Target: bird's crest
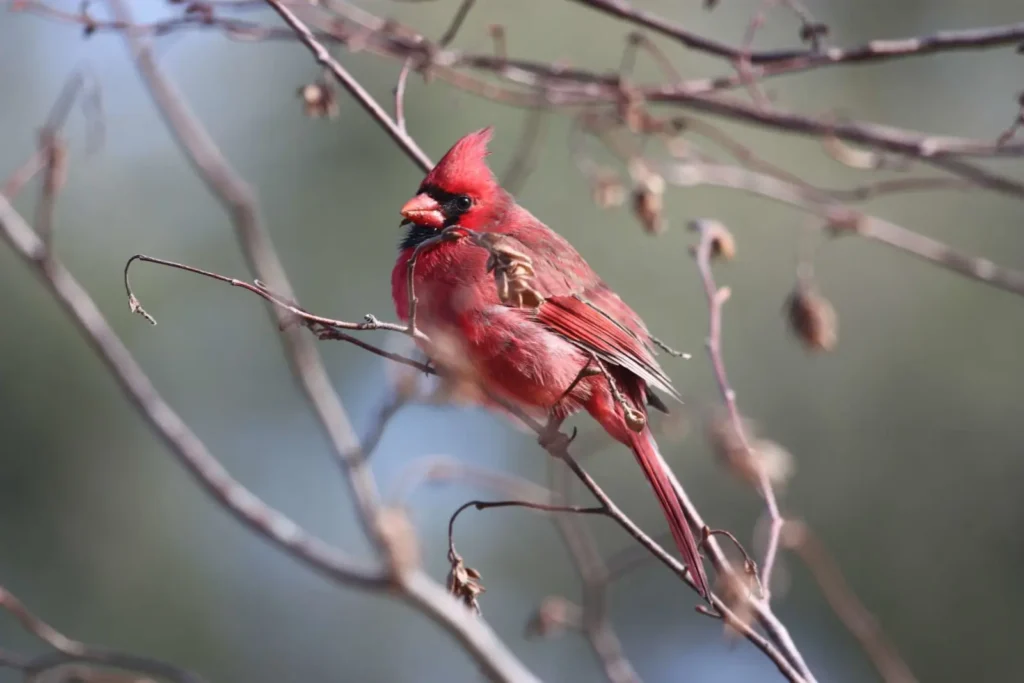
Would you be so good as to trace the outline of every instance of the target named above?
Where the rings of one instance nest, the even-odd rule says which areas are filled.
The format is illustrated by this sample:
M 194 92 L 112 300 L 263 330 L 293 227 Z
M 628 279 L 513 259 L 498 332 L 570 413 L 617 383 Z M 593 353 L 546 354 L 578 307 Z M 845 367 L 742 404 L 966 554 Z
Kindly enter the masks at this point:
M 423 187 L 432 186 L 450 193 L 466 193 L 478 196 L 485 195 L 496 187 L 497 183 L 486 162 L 486 158 L 489 152 L 487 147 L 492 135 L 493 130 L 490 126 L 464 136 L 458 140 L 437 164 L 427 175 L 423 182 Z

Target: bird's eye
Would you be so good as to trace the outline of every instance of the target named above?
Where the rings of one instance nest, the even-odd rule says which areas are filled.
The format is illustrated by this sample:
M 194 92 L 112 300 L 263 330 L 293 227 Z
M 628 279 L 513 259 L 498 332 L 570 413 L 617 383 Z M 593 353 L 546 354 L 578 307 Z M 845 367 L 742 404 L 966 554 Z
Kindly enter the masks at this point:
M 455 204 L 457 209 L 461 211 L 467 211 L 472 207 L 473 201 L 469 196 L 465 195 L 461 195 L 455 198 Z

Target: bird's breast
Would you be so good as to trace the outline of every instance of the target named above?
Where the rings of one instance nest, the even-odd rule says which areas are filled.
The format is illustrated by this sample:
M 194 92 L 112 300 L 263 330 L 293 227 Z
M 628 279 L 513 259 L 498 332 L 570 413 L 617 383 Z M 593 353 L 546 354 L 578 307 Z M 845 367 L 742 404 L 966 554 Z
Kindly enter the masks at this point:
M 452 323 L 467 314 L 499 302 L 493 279 L 486 269 L 487 253 L 483 250 L 464 243 L 442 243 L 418 255 L 412 270 L 412 289 L 417 301 L 417 322 L 425 329 L 432 324 L 444 322 Z M 415 249 L 401 250 L 392 273 L 392 293 L 397 315 L 404 321 L 408 319 L 410 263 Z

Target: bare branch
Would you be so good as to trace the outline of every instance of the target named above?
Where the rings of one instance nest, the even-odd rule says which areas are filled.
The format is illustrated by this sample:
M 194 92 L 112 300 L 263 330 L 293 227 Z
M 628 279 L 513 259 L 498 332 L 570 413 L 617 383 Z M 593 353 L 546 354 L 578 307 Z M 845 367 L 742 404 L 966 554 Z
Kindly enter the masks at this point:
M 716 381 L 728 411 L 733 430 L 749 459 L 755 463 L 761 493 L 764 498 L 770 521 L 770 533 L 760 578 L 766 603 L 770 600 L 772 571 L 774 567 L 781 532 L 784 521 L 779 509 L 772 483 L 766 468 L 760 463 L 746 432 L 743 420 L 738 410 L 735 392 L 729 383 L 721 350 L 721 311 L 730 294 L 729 288 L 718 288 L 715 283 L 711 265 L 712 254 L 715 241 L 720 239 L 717 222 L 704 220 L 692 223 L 693 229 L 699 233 L 700 241 L 696 249 L 696 260 L 709 306 L 709 335 L 706 343 Z
M 466 18 L 477 0 L 463 0 L 455 14 L 450 25 L 442 36 L 438 41 L 438 45 L 442 47 L 446 47 L 453 41 Z
M 683 187 L 692 187 L 704 185 L 733 188 L 813 211 L 824 218 L 826 223 L 840 234 L 850 233 L 859 235 L 901 250 L 929 262 L 985 284 L 1017 294 L 1024 294 L 1024 273 L 997 265 L 987 259 L 967 256 L 932 238 L 914 232 L 890 222 L 852 210 L 823 197 L 810 194 L 804 189 L 767 175 L 729 166 L 710 164 L 678 164 L 661 168 L 666 182 Z
M 407 132 L 404 108 L 404 99 L 407 80 L 412 66 L 412 58 L 407 58 L 403 64 L 395 89 L 395 113 L 394 118 L 396 126 L 403 132 Z
M 829 48 L 822 52 L 817 50 L 785 50 L 754 52 L 747 55 L 752 64 L 784 64 L 793 67 L 799 64 L 801 70 L 830 65 L 879 61 L 931 54 L 936 52 L 967 49 L 984 49 L 1017 45 L 1024 40 L 1024 21 L 1016 24 L 975 29 L 947 31 L 927 36 L 872 41 L 863 45 L 849 48 Z M 689 48 L 733 61 L 740 56 L 735 48 L 707 39 L 688 31 L 680 25 L 647 11 L 636 8 L 625 0 L 570 0 L 651 30 L 673 39 Z
M 520 191 L 533 170 L 536 163 L 536 153 L 543 146 L 546 130 L 547 111 L 538 107 L 526 113 L 526 117 L 515 156 L 501 175 L 501 185 L 510 193 L 514 195 Z
M 87 665 L 125 670 L 137 674 L 155 676 L 180 683 L 203 683 L 203 679 L 197 675 L 179 667 L 153 658 L 136 656 L 88 646 L 81 642 L 66 637 L 31 611 L 12 593 L 0 585 L 0 607 L 13 615 L 23 629 L 48 644 L 55 651 L 29 658 L 22 658 L 0 652 L 0 668 L 11 668 L 20 671 L 26 681 L 32 681 L 53 670 L 71 665 Z M 82 667 L 84 674 L 90 667 Z
M 392 139 L 407 156 L 425 172 L 433 168 L 433 163 L 401 126 L 391 117 L 358 81 L 333 58 L 327 50 L 317 39 L 306 24 L 301 20 L 283 3 L 276 0 L 265 0 L 295 33 L 298 38 L 313 54 L 318 64 L 329 70 L 336 79 L 357 101 L 364 109 L 389 135 Z
M 406 326 L 381 321 L 372 316 L 359 323 L 328 318 L 310 313 L 295 304 L 285 300 L 283 296 L 274 293 L 261 283 L 251 283 L 184 264 L 137 253 L 126 262 L 124 272 L 124 283 L 132 312 L 141 315 L 155 325 L 157 321 L 144 309 L 130 285 L 129 270 L 134 261 L 153 263 L 185 271 L 244 289 L 255 294 L 301 321 L 321 339 L 332 339 L 345 341 L 377 355 L 429 374 L 435 374 L 434 369 L 423 363 L 396 353 L 390 352 L 346 334 L 342 330 L 370 331 L 385 330 L 406 333 Z
M 788 520 L 782 534 L 783 543 L 797 554 L 811 572 L 832 609 L 851 633 L 858 641 L 886 683 L 916 683 L 916 678 L 897 650 L 888 640 L 874 616 L 869 612 L 846 582 L 838 565 L 806 524 Z
M 373 567 L 359 562 L 306 533 L 291 520 L 268 506 L 229 474 L 160 394 L 105 319 L 88 294 L 59 261 L 52 257 L 44 267 L 47 248 L 5 198 L 0 197 L 0 235 L 17 254 L 34 267 L 48 290 L 58 300 L 99 355 L 133 406 L 202 488 L 221 506 L 245 525 L 305 564 L 337 581 L 370 587 L 382 587 L 387 584 L 386 577 Z

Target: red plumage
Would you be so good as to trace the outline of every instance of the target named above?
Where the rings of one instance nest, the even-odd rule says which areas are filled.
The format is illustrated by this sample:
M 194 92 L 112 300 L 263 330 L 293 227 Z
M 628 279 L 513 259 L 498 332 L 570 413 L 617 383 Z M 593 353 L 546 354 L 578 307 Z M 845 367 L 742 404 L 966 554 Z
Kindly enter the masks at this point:
M 515 250 L 529 258 L 533 268 L 532 286 L 545 300 L 536 310 L 503 305 L 492 274 L 487 270 L 488 252 L 466 240 L 443 242 L 420 253 L 414 272 L 418 327 L 434 340 L 455 345 L 455 353 L 470 364 L 485 390 L 540 418 L 553 411 L 559 420 L 583 408 L 614 438 L 632 449 L 662 508 L 683 558 L 704 597 L 710 595 L 707 580 L 692 532 L 681 508 L 675 477 L 659 453 L 652 434 L 645 426 L 639 433 L 629 428 L 624 410 L 602 373 L 583 378 L 566 397 L 564 392 L 595 357 L 602 363 L 631 409 L 646 416 L 647 403 L 665 409 L 649 386 L 680 398 L 655 359 L 650 336 L 641 319 L 597 275 L 569 243 L 516 203 L 500 186 L 486 164 L 490 127 L 461 138 L 426 176 L 416 196 L 402 209 L 408 231 L 392 275 L 392 291 L 398 317 L 408 319 L 407 265 L 416 246 L 451 225 L 504 235 Z

